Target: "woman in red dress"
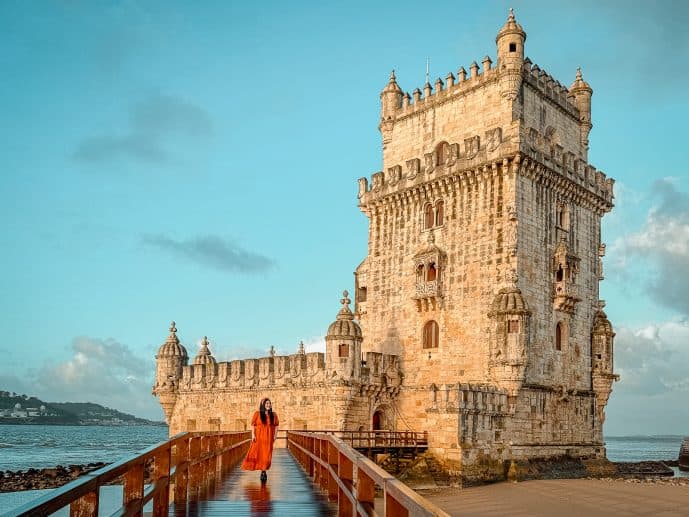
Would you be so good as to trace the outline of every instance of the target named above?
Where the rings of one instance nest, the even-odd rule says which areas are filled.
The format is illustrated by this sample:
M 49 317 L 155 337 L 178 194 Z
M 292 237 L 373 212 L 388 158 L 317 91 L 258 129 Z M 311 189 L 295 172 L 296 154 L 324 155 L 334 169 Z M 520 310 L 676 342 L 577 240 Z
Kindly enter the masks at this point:
M 259 410 L 254 413 L 251 423 L 252 427 L 252 442 L 246 457 L 240 467 L 245 470 L 261 470 L 261 474 L 260 478 L 262 482 L 268 481 L 266 472 L 271 466 L 273 447 L 277 434 L 277 430 L 279 423 L 278 415 L 272 411 L 272 403 L 268 398 L 264 398 L 260 403 Z

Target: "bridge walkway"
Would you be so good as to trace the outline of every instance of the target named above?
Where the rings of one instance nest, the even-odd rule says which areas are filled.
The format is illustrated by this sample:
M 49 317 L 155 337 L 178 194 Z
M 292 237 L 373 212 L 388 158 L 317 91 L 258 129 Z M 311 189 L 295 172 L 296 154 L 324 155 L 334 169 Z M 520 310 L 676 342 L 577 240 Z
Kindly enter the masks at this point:
M 288 516 L 292 517 L 313 516 L 337 516 L 337 508 L 335 504 L 328 502 L 327 495 L 316 488 L 286 448 L 275 448 L 272 465 L 268 473 L 268 481 L 262 484 L 259 479 L 260 471 L 244 471 L 238 465 L 213 484 L 198 500 L 189 500 L 185 505 L 171 504 L 170 515 L 195 517 L 196 516 Z

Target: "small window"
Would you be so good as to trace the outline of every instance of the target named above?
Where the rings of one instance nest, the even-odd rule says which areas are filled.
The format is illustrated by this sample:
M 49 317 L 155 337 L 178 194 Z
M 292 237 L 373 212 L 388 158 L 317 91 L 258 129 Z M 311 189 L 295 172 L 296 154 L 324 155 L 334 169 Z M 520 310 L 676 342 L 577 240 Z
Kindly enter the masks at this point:
M 518 333 L 519 331 L 519 320 L 508 320 L 508 333 Z
M 441 226 L 443 225 L 444 215 L 444 202 L 439 200 L 436 204 L 436 208 L 435 221 L 436 226 Z
M 517 47 L 516 43 L 510 43 L 509 46 L 509 52 L 515 52 L 517 51 Z
M 347 358 L 349 355 L 349 345 L 344 343 L 339 345 L 339 357 L 342 358 Z
M 365 287 L 359 287 L 358 292 L 358 301 L 361 302 L 365 302 L 367 298 L 367 288 Z
M 437 271 L 435 265 L 436 264 L 430 263 L 427 270 L 426 280 L 430 282 L 436 280 L 437 276 Z
M 439 338 L 439 328 L 437 322 L 430 320 L 424 325 L 423 330 L 423 348 L 438 348 Z
M 559 265 L 556 274 L 556 281 L 559 282 L 563 281 L 564 276 L 564 272 L 563 269 L 561 265 Z
M 556 350 L 561 351 L 562 349 L 563 332 L 562 323 L 558 322 L 556 326 L 555 333 L 555 346 Z
M 416 270 L 416 278 L 417 282 L 423 282 L 424 280 L 424 264 L 419 264 Z
M 431 229 L 434 225 L 434 215 L 433 206 L 429 203 L 425 206 L 424 217 L 424 229 Z

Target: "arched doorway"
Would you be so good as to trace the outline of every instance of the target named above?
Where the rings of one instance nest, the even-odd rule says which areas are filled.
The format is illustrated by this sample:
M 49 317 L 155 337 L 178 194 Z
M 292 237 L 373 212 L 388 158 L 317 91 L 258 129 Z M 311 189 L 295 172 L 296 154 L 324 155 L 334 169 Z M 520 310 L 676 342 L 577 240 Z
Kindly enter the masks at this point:
M 372 420 L 372 429 L 373 431 L 377 431 L 382 430 L 382 421 L 383 417 L 382 412 L 381 410 L 377 410 L 373 413 Z

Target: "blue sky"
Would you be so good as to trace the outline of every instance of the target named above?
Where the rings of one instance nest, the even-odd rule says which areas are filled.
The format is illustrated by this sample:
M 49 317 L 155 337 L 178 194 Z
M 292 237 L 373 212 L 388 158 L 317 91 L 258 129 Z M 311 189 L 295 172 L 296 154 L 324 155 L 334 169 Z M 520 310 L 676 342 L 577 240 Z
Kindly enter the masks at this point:
M 689 6 L 683 2 L 587 1 L 563 4 L 547 1 L 396 3 L 345 2 L 143 2 L 129 1 L 0 2 L 0 105 L 3 114 L 0 135 L 0 264 L 4 273 L 0 293 L 0 388 L 56 400 L 88 399 L 147 417 L 163 417 L 151 391 L 154 352 L 165 339 L 170 319 L 176 319 L 180 337 L 193 355 L 201 336 L 208 335 L 218 359 L 263 355 L 272 344 L 281 353 L 293 353 L 301 339 L 315 350 L 338 309 L 341 290 L 353 288 L 352 272 L 366 254 L 367 222 L 356 206 L 357 178 L 380 170 L 379 95 L 393 67 L 404 90 L 423 85 L 427 57 L 433 79 L 495 53 L 494 39 L 511 5 L 527 34 L 526 55 L 567 86 L 579 65 L 594 90 L 590 162 L 616 180 L 616 209 L 604 219 L 605 272 L 601 295 L 617 332 L 616 370 L 622 375 L 609 403 L 606 433 L 686 433 L 689 423 L 689 180 L 684 153 L 689 108 L 685 90 L 689 74 Z

